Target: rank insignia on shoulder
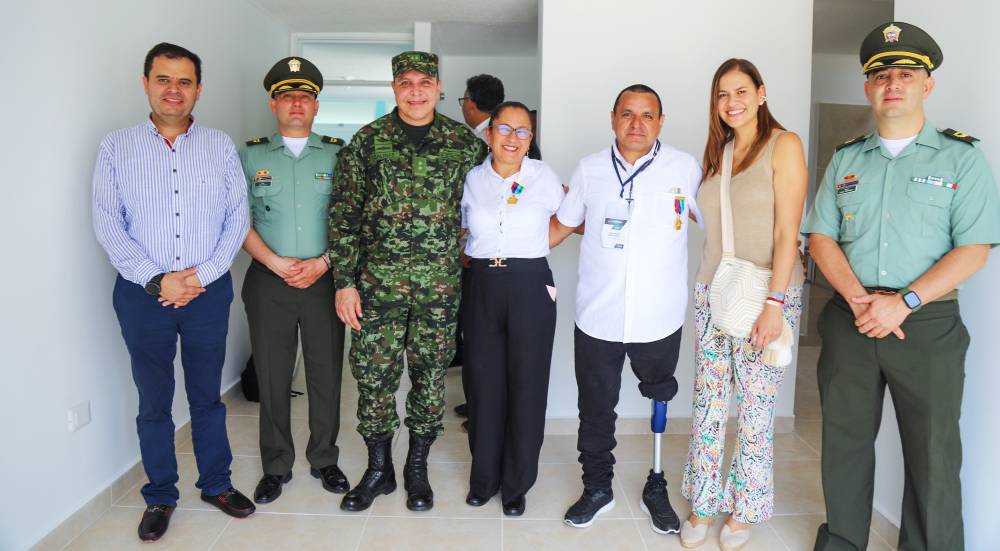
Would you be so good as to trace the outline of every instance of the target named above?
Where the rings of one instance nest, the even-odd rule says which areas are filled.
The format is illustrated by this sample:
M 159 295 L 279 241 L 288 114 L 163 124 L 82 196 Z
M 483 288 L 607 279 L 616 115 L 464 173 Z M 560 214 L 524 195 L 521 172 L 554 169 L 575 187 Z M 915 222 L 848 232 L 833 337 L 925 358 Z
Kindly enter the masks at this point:
M 265 144 L 269 143 L 269 137 L 256 137 L 246 142 L 246 146 L 251 146 L 261 144 Z
M 963 132 L 959 131 L 949 128 L 939 131 L 944 135 L 957 140 L 972 144 L 980 140 Z
M 327 136 L 322 136 L 322 141 L 325 143 L 329 143 L 334 145 L 343 146 L 345 142 L 339 138 Z
M 867 139 L 869 135 L 862 135 L 857 137 L 856 137 L 845 142 L 841 144 L 836 147 L 836 152 L 846 147 L 860 142 Z

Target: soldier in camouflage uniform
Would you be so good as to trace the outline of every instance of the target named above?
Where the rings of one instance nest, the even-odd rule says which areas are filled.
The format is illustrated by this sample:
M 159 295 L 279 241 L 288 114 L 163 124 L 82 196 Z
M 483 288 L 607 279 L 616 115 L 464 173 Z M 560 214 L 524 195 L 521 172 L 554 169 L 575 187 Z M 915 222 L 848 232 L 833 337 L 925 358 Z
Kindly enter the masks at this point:
M 332 201 L 328 255 L 334 269 L 337 315 L 353 329 L 350 357 L 352 372 L 359 385 L 358 429 L 368 445 L 369 465 L 358 485 L 345 496 L 340 508 L 352 511 L 367 510 L 376 496 L 391 493 L 396 486 L 390 451 L 392 437 L 399 425 L 395 402 L 405 354 L 412 384 L 406 402 L 409 449 L 404 475 L 408 509 L 422 511 L 433 507 L 433 494 L 427 476 L 427 456 L 431 445 L 443 426 L 445 369 L 454 352 L 460 269 L 458 254 L 460 204 L 465 174 L 485 157 L 485 146 L 467 127 L 434 111 L 441 90 L 436 55 L 422 52 L 405 52 L 392 59 L 393 87 L 398 108 L 361 129 L 338 155 Z

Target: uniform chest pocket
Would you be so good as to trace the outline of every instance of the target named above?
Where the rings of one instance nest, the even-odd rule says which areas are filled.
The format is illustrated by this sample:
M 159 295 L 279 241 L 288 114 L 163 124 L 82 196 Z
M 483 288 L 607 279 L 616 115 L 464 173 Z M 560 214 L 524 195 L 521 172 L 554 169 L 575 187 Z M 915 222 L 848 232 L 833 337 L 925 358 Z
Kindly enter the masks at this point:
M 836 197 L 836 204 L 841 213 L 840 242 L 855 241 L 859 236 L 863 221 L 859 211 L 864 199 L 862 193 L 856 189 L 853 191 L 839 193 Z
M 950 207 L 956 191 L 945 186 L 918 182 L 909 182 L 906 189 L 907 198 L 911 201 L 911 205 L 915 220 L 921 227 L 921 235 L 927 237 L 946 235 L 950 234 Z
M 332 192 L 332 181 L 328 178 L 316 180 L 314 184 L 314 188 L 316 192 L 322 195 L 330 195 Z

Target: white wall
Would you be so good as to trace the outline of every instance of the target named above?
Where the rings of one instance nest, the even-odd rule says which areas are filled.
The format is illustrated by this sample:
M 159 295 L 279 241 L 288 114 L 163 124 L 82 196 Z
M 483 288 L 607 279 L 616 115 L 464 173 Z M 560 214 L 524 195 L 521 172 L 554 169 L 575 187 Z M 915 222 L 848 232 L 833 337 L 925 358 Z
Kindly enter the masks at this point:
M 216 1 L 176 0 L 168 6 L 129 0 L 102 0 L 91 2 L 8 2 L 2 8 L 5 31 L 0 38 L 9 83 L 2 108 L 4 129 L 0 151 L 8 185 L 5 216 L 0 217 L 0 235 L 4 236 L 5 268 L 0 274 L 3 296 L 2 339 L 4 384 L 0 388 L 0 485 L 4 490 L 4 506 L 0 521 L 0 549 L 28 548 L 139 460 L 135 422 L 137 398 L 128 360 L 111 303 L 111 292 L 115 274 L 91 229 L 90 200 L 91 178 L 98 141 L 109 130 L 138 123 L 149 113 L 140 82 L 144 53 L 159 40 L 186 46 L 203 57 L 204 92 L 195 112 L 199 123 L 223 129 L 238 142 L 274 129 L 260 82 L 267 69 L 288 50 L 288 32 L 245 0 Z M 237 287 L 230 326 L 229 352 L 222 386 L 232 384 L 248 354 L 247 330 Z M 74 434 L 66 431 L 66 409 L 89 399 L 93 421 Z M 179 425 L 189 418 L 182 382 L 179 378 L 174 421 Z M 247 262 L 243 256 L 233 274 L 238 286 Z
M 932 0 L 895 0 L 896 19 L 918 25 L 934 37 L 944 52 L 944 61 L 934 73 L 938 85 L 926 105 L 929 122 L 936 126 L 960 129 L 981 139 L 980 145 L 992 167 L 995 180 L 1000 174 L 1000 130 L 996 123 L 1000 118 L 1000 107 L 995 100 L 995 92 L 1000 86 L 1000 77 L 987 60 L 987 53 L 1000 52 L 1000 38 L 993 27 L 1000 16 L 1000 5 L 982 0 L 967 0 L 951 3 L 946 11 Z M 973 339 L 966 360 L 965 393 L 962 416 L 962 434 L 964 445 L 964 463 L 962 473 L 963 506 L 965 521 L 966 548 L 974 551 L 995 549 L 1000 530 L 995 519 L 996 496 L 1000 494 L 1000 482 L 996 475 L 995 463 L 1000 454 L 1000 438 L 996 423 L 1000 416 L 1000 402 L 995 394 L 1000 387 L 1000 372 L 995 368 L 1000 354 L 1000 331 L 996 323 L 996 312 L 1000 310 L 1000 295 L 996 291 L 996 282 L 1000 280 L 1000 265 L 995 250 L 985 268 L 970 279 L 960 292 L 961 315 Z M 897 443 L 877 449 L 881 476 L 892 474 L 902 479 L 902 456 Z M 875 503 L 898 514 L 903 489 L 899 487 L 877 488 Z
M 722 5 L 634 0 L 627 3 L 560 0 L 542 0 L 540 8 L 541 103 L 542 149 L 546 160 L 567 180 L 579 158 L 608 146 L 613 138 L 609 119 L 613 100 L 621 88 L 640 81 L 651 86 L 661 94 L 667 118 L 661 140 L 700 158 L 707 134 L 707 99 L 712 76 L 722 60 L 735 56 L 751 59 L 763 73 L 770 103 L 778 119 L 808 142 L 810 95 L 812 1 L 793 0 L 754 1 Z M 548 413 L 549 417 L 575 417 L 577 413 L 572 340 L 579 240 L 575 235 L 553 252 L 550 258 L 560 295 Z M 671 417 L 690 417 L 694 366 L 693 341 L 689 314 L 678 369 L 680 392 L 671 405 Z M 650 404 L 638 394 L 635 377 L 626 369 L 618 412 L 622 416 L 647 417 Z M 795 369 L 788 369 L 777 407 L 778 416 L 792 416 Z M 692 231 L 689 247 L 691 275 L 696 269 L 703 239 L 700 231 Z M 732 16 L 737 5 L 739 17 Z
M 490 74 L 497 77 L 504 83 L 505 99 L 520 101 L 533 109 L 537 109 L 539 105 L 540 91 L 538 57 L 534 56 L 471 56 L 443 55 L 440 59 L 440 73 L 445 100 L 438 105 L 439 112 L 460 122 L 465 122 L 457 99 L 463 96 L 467 79 L 478 74 Z

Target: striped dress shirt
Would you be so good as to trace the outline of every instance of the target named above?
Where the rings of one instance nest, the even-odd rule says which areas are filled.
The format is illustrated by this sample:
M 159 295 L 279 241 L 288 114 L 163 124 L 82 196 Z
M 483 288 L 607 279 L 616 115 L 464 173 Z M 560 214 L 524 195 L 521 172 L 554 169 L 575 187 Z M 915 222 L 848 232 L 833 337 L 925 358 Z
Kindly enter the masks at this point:
M 93 179 L 93 223 L 97 238 L 110 257 L 111 263 L 126 280 L 143 286 L 157 274 L 196 267 L 199 280 L 204 287 L 228 271 L 246 236 L 249 226 L 246 182 L 235 146 L 225 133 L 192 123 L 187 131 L 177 137 L 171 146 L 148 118 L 143 124 L 110 132 L 100 143 Z

